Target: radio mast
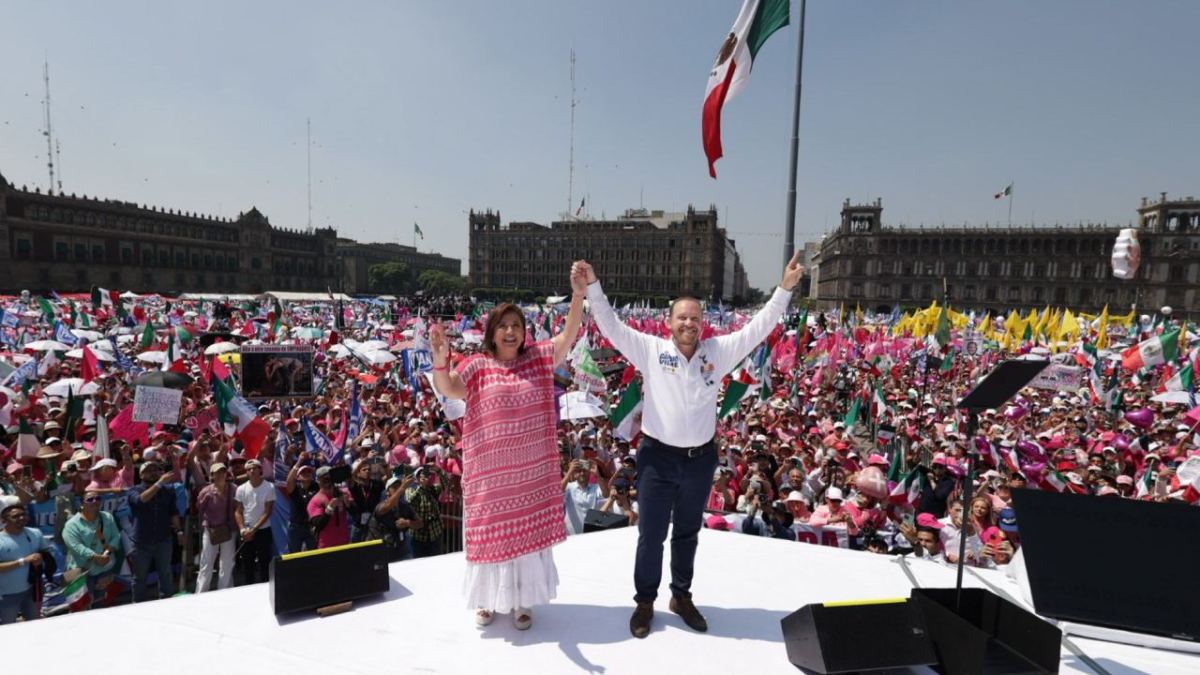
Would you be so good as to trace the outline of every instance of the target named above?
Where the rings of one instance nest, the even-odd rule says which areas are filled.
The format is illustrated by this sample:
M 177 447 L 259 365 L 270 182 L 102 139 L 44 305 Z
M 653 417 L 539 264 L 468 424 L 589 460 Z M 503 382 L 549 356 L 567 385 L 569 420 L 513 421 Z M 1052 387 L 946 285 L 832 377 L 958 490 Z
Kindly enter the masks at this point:
M 51 102 L 48 63 L 48 56 L 44 62 L 43 74 L 45 89 L 44 107 L 45 125 L 43 131 L 47 144 L 47 163 L 49 178 L 48 193 L 53 193 L 55 189 L 55 173 L 54 158 L 55 150 L 52 137 L 51 114 Z M 61 181 L 57 188 L 61 194 Z
M 574 49 L 570 50 L 570 77 L 571 87 L 570 110 L 570 143 L 569 166 L 568 195 L 565 216 L 565 220 L 571 219 L 573 211 L 573 184 L 574 162 L 574 145 L 575 111 L 577 103 L 576 96 L 576 88 L 575 67 L 576 59 Z

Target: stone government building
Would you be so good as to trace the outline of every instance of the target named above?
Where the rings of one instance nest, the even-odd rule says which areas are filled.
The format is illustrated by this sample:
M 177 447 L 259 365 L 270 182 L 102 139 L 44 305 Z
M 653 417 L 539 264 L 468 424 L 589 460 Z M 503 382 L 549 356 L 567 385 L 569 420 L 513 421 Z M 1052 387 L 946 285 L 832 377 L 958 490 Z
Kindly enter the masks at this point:
M 1200 316 L 1200 298 L 1195 287 L 1200 275 L 1200 200 L 1191 197 L 1169 200 L 1164 192 L 1156 202 L 1142 198 L 1136 227 L 1141 248 L 1143 258 L 1135 280 L 1119 280 L 1112 275 L 1110 257 L 1120 226 L 1094 225 L 1039 227 L 955 227 L 921 228 L 883 226 L 881 200 L 866 204 L 843 203 L 840 228 L 823 238 L 816 260 L 817 296 L 822 308 L 861 306 L 864 310 L 889 311 L 895 306 L 922 306 L 937 298 L 957 307 L 998 312 L 1050 305 L 1097 313 L 1106 303 L 1112 311 L 1123 313 L 1134 303 L 1145 312 L 1171 305 L 1177 316 Z
M 469 275 L 473 289 L 524 289 L 543 295 L 569 292 L 569 273 L 573 260 L 586 259 L 594 266 L 608 293 L 661 299 L 687 294 L 715 302 L 742 303 L 750 287 L 734 241 L 719 224 L 715 207 L 700 211 L 689 206 L 686 212 L 670 213 L 658 210 L 630 209 L 616 219 L 556 221 L 547 226 L 531 222 L 512 222 L 502 226 L 500 212 L 472 210 L 469 214 Z
M 168 293 L 195 292 L 259 293 L 267 290 L 366 293 L 366 265 L 396 261 L 406 261 L 417 275 L 428 267 L 459 275 L 460 261 L 398 245 L 363 245 L 338 237 L 334 228 L 317 228 L 307 231 L 276 227 L 255 207 L 233 219 L 181 212 L 110 199 L 46 193 L 16 187 L 0 176 L 0 292 L 88 291 L 93 286 Z

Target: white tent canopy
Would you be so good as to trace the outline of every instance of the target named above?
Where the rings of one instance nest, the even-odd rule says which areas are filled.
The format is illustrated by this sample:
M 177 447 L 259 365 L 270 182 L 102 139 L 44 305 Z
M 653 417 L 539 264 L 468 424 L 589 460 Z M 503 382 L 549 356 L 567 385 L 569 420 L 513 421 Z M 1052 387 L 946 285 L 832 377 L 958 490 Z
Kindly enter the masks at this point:
M 299 292 L 275 291 L 268 291 L 264 296 L 288 302 L 326 302 L 331 300 L 352 301 L 351 297 L 345 294 L 341 293 Z

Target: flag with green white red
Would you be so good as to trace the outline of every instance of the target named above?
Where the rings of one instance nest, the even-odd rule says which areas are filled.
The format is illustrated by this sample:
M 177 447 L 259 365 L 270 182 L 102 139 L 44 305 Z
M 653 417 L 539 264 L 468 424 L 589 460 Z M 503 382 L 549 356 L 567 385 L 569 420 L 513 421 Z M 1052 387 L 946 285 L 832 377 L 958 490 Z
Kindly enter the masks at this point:
M 1178 354 L 1179 329 L 1175 329 L 1150 338 L 1128 348 L 1122 352 L 1122 366 L 1127 370 L 1136 371 L 1146 367 L 1150 367 L 1174 361 Z
M 753 62 L 765 41 L 777 30 L 789 24 L 789 0 L 744 0 L 732 28 L 724 38 L 708 77 L 702 112 L 702 139 L 711 177 L 716 178 L 715 163 L 723 154 L 721 131 L 721 117 L 724 104 L 739 93 L 748 80 Z
M 627 386 L 618 403 L 612 411 L 609 418 L 616 437 L 631 442 L 640 433 L 643 402 L 639 380 L 635 378 Z
M 734 373 L 722 394 L 722 400 L 717 419 L 723 419 L 738 408 L 738 404 L 745 398 L 754 393 L 754 388 L 758 383 L 747 367 L 740 367 Z
M 88 574 L 84 573 L 80 573 L 64 587 L 63 594 L 64 602 L 68 607 L 70 612 L 76 612 L 85 610 L 91 605 L 91 594 L 87 587 Z
M 607 389 L 604 376 L 598 365 L 587 348 L 585 340 L 579 340 L 571 355 L 571 362 L 573 367 L 572 380 L 581 391 L 603 392 Z

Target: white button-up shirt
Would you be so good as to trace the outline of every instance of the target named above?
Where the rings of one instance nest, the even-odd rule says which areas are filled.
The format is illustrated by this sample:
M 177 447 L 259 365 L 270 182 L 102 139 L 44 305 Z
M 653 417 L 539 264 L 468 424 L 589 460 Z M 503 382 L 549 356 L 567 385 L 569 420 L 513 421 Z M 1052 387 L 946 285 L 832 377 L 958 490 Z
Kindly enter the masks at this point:
M 643 376 L 643 433 L 665 444 L 680 447 L 697 447 L 714 439 L 716 424 L 716 406 L 722 379 L 771 333 L 789 304 L 791 292 L 777 288 L 768 302 L 743 328 L 733 333 L 701 340 L 691 360 L 680 354 L 673 340 L 661 338 L 640 332 L 624 324 L 615 314 L 598 281 L 588 285 L 587 296 L 597 325 L 603 334 Z

